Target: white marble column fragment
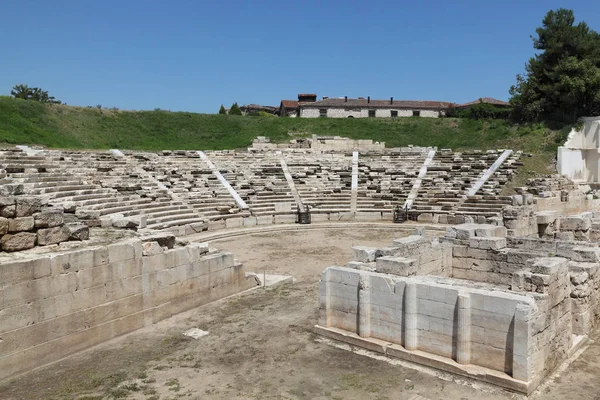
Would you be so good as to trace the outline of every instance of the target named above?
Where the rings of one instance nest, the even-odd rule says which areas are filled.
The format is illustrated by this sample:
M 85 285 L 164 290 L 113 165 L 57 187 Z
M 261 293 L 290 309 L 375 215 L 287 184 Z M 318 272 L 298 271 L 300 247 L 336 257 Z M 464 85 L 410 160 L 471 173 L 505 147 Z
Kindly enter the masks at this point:
M 324 281 L 322 282 L 324 286 L 324 308 L 322 316 L 322 321 L 324 322 L 321 324 L 325 327 L 332 327 L 332 320 L 331 316 L 332 312 L 331 307 L 331 298 L 332 294 L 331 285 L 331 269 L 326 269 L 324 276 Z
M 457 302 L 458 312 L 458 317 L 457 321 L 458 326 L 457 333 L 457 338 L 456 361 L 460 364 L 470 364 L 471 356 L 471 303 L 469 294 L 459 293 Z
M 404 347 L 408 350 L 415 350 L 418 348 L 418 344 L 417 307 L 417 288 L 415 283 L 407 283 L 405 289 L 404 305 L 405 325 L 405 343 Z
M 512 376 L 512 378 L 526 382 L 531 381 L 533 374 L 533 370 L 540 366 L 534 363 L 545 362 L 539 357 L 534 357 L 530 354 L 532 325 L 531 316 L 531 310 L 529 306 L 522 304 L 518 304 L 515 309 L 514 319 L 513 340 Z
M 371 291 L 370 276 L 363 275 L 361 274 L 359 283 L 358 300 L 358 327 L 357 332 L 360 337 L 370 337 L 371 333 Z

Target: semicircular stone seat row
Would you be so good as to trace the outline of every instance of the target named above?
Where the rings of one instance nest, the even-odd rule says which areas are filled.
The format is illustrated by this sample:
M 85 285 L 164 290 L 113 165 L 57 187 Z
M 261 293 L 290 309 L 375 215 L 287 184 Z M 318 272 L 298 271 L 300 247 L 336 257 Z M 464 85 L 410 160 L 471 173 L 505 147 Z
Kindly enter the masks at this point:
M 500 152 L 454 152 L 447 150 L 437 151 L 424 176 L 418 177 L 428 152 L 416 150 L 360 153 L 354 169 L 357 185 L 352 188 L 353 152 L 324 152 L 307 150 L 250 152 L 222 151 L 206 151 L 204 160 L 197 151 L 125 152 L 45 150 L 32 155 L 13 148 L 0 150 L 0 169 L 4 171 L 1 182 L 23 184 L 25 193 L 46 196 L 52 204 L 75 210 L 78 217 L 94 221 L 123 217 L 145 217 L 148 228 L 186 234 L 204 230 L 237 226 L 232 221 L 254 217 L 254 221 L 293 222 L 300 203 L 309 207 L 312 213 L 331 219 L 351 213 L 373 213 L 390 219 L 394 207 L 402 205 L 413 190 L 416 195 L 411 211 L 417 213 L 444 213 L 486 216 L 497 215 L 503 206 L 510 203 L 510 198 L 500 196 L 501 190 L 520 165 L 521 152 L 515 152 L 499 167 L 474 196 L 467 196 L 468 190 L 498 158 Z M 222 177 L 230 184 L 231 190 L 224 186 Z M 238 194 L 241 203 L 232 195 L 232 191 Z

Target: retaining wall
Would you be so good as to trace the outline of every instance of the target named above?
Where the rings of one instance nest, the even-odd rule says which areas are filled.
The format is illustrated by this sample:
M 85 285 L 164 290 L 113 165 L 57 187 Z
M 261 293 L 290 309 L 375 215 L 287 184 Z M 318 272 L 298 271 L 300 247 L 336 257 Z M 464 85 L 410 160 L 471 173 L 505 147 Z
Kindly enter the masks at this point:
M 154 323 L 175 314 L 257 285 L 256 277 L 246 278 L 242 265 L 235 262 L 232 253 L 211 251 L 206 244 L 193 244 L 165 250 L 154 240 L 144 243 L 139 239 L 132 239 L 106 246 L 91 247 L 75 251 L 51 254 L 0 264 L 0 379 L 40 366 L 118 336 Z

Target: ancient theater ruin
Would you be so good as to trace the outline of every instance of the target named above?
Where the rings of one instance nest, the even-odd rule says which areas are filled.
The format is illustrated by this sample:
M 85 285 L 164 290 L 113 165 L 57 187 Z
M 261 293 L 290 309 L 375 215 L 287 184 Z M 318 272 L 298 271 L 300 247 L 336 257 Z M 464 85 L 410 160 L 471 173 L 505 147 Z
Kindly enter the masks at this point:
M 425 147 L 386 148 L 384 143 L 335 137 L 315 136 L 278 144 L 259 136 L 247 151 L 79 151 L 6 147 L 0 150 L 0 379 L 7 378 L 198 306 L 266 283 L 261 275 L 251 273 L 227 251 L 216 249 L 197 238 L 213 231 L 225 236 L 244 231 L 319 224 L 389 224 L 401 230 L 416 230 L 414 234 L 377 247 L 354 246 L 354 258 L 345 266 L 325 269 L 319 287 L 320 317 L 316 330 L 319 334 L 381 353 L 528 393 L 587 343 L 598 314 L 600 214 L 594 212 L 600 204 L 593 186 L 556 175 L 531 179 L 526 186 L 505 190 L 527 155 L 510 149 L 458 151 Z

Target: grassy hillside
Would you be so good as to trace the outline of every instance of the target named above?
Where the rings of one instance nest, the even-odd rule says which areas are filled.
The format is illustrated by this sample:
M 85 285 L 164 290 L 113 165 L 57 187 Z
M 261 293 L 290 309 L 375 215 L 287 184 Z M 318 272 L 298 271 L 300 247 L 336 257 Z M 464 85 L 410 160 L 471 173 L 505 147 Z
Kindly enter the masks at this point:
M 563 139 L 565 132 L 552 131 L 541 125 L 516 126 L 501 120 L 482 121 L 446 118 L 442 119 L 415 118 L 381 119 L 306 119 L 215 115 L 162 111 L 118 111 L 57 105 L 49 105 L 0 96 L 0 143 L 23 144 L 35 144 L 59 148 L 106 149 L 110 148 L 158 150 L 169 149 L 230 149 L 247 147 L 255 136 L 268 136 L 274 141 L 288 141 L 293 136 L 334 135 L 385 141 L 387 147 L 392 147 L 409 145 L 432 146 L 457 150 L 510 148 L 533 153 L 534 157 L 526 161 L 530 170 L 548 172 L 547 167 L 555 155 L 556 147 Z

